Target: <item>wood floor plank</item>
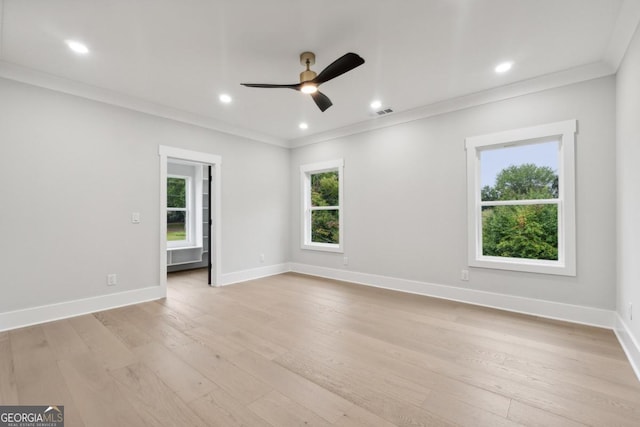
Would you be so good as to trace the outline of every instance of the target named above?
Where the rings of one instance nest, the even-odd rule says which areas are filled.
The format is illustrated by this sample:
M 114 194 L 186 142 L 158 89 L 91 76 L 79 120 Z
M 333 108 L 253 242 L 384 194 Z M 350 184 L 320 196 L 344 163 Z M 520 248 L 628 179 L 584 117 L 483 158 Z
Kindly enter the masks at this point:
M 68 320 L 61 320 L 48 323 L 42 325 L 42 329 L 48 342 L 50 347 L 54 353 L 57 360 L 63 360 L 69 358 L 77 358 L 79 355 L 88 354 L 91 350 L 71 325 Z
M 287 349 L 269 340 L 263 338 L 249 331 L 243 330 L 238 330 L 227 335 L 226 337 L 246 349 L 254 352 L 270 360 L 275 358 L 282 354 L 286 353 Z
M 85 425 L 67 385 L 55 359 L 54 353 L 50 347 L 40 326 L 33 326 L 16 330 L 10 332 L 11 347 L 14 363 L 15 375 L 20 405 L 63 405 L 65 409 L 65 424 L 81 427 Z
M 337 427 L 370 427 L 374 426 L 379 427 L 395 427 L 396 425 L 389 422 L 376 415 L 371 412 L 364 409 L 354 404 L 350 409 L 343 414 L 333 425 Z
M 120 313 L 122 311 L 127 311 L 123 309 L 115 309 L 117 310 L 112 310 L 95 313 L 94 317 L 99 321 L 119 339 L 122 341 L 127 348 L 131 349 L 151 343 L 154 341 L 152 337 L 132 323 L 125 320 L 126 314 L 124 318 Z
M 187 345 L 172 349 L 180 358 L 235 398 L 246 404 L 251 403 L 271 391 L 271 387 L 237 367 L 221 356 L 212 351 L 208 348 L 197 343 Z
M 332 367 L 334 371 L 356 383 L 375 391 L 384 396 L 417 405 L 421 404 L 432 391 L 423 385 L 400 376 L 390 370 L 386 370 L 378 375 L 379 366 L 371 365 L 363 366 L 362 362 L 339 353 L 326 349 L 314 347 L 303 350 L 292 351 L 276 359 L 276 362 L 289 369 L 293 368 L 298 373 L 301 366 L 296 363 L 303 360 L 306 365 L 321 364 Z
M 273 391 L 248 405 L 251 410 L 274 426 L 311 426 L 328 427 L 332 425 L 309 410 L 276 391 Z
M 388 343 L 349 331 L 337 331 L 335 336 L 317 340 L 317 344 L 329 349 L 340 344 L 350 358 L 357 360 L 370 359 L 381 373 L 390 371 L 407 379 L 415 381 L 431 390 L 436 390 L 440 393 L 444 392 L 469 404 L 501 416 L 506 417 L 511 399 L 502 395 L 468 384 L 460 378 L 453 378 L 442 374 L 441 364 L 430 367 L 428 363 L 430 359 L 421 354 L 398 347 L 392 346 Z
M 127 398 L 125 398 L 113 379 L 108 374 L 101 363 L 84 354 L 75 357 L 60 360 L 58 364 L 81 415 L 86 424 L 90 426 L 107 427 L 125 425 L 148 426 L 154 425 L 139 416 Z
M 152 343 L 140 347 L 136 347 L 133 351 L 144 364 L 148 367 L 180 397 L 184 402 L 188 403 L 201 397 L 213 390 L 214 384 L 209 380 L 165 347 L 157 343 Z
M 446 421 L 414 404 L 397 397 L 398 390 L 390 393 L 384 378 L 377 378 L 372 383 L 370 375 L 363 375 L 350 369 L 344 369 L 339 363 L 335 363 L 331 360 L 323 360 L 311 358 L 304 354 L 291 352 L 279 357 L 276 361 L 288 369 L 301 375 L 313 382 L 394 424 L 399 425 L 450 426 L 455 424 Z M 421 404 L 426 398 L 425 394 L 411 396 L 410 390 L 403 390 L 402 394 L 412 401 L 419 399 Z
M 10 341 L 8 333 L 3 333 L 0 337 L 0 405 L 17 405 L 19 401 L 18 396 L 13 358 Z
M 121 391 L 142 418 L 150 425 L 160 425 L 204 427 L 208 424 L 199 417 L 164 383 L 147 367 L 141 363 L 134 364 L 108 372 L 117 382 Z
M 337 395 L 265 358 L 249 351 L 234 356 L 232 363 L 280 392 L 301 405 L 309 409 L 329 422 L 334 423 L 343 416 L 345 412 L 354 407 L 352 403 Z
M 230 339 L 228 335 L 217 332 L 206 326 L 199 327 L 184 331 L 184 333 L 195 341 L 211 349 L 217 354 L 226 358 L 230 358 L 246 350 L 244 346 L 239 345 L 235 340 Z
M 121 311 L 123 320 L 139 329 L 149 336 L 155 341 L 160 343 L 168 347 L 178 347 L 193 341 L 181 331 L 173 326 L 171 322 L 161 316 L 151 314 L 135 305 L 122 308 Z
M 194 401 L 189 404 L 190 408 L 202 419 L 206 421 L 208 426 L 215 427 L 273 427 L 272 425 L 249 409 L 245 405 L 222 389 L 214 384 L 214 389 L 206 395 Z
M 549 412 L 523 403 L 513 399 L 508 415 L 508 418 L 524 426 L 531 427 L 582 427 L 588 425 L 574 421 L 565 417 L 559 416 Z
M 421 406 L 430 412 L 439 416 L 460 426 L 475 427 L 479 425 L 485 425 L 495 427 L 518 427 L 517 423 L 504 417 L 495 414 L 477 406 L 471 405 L 456 397 L 440 391 L 435 391 L 428 396 Z
M 69 319 L 69 323 L 82 339 L 90 350 L 94 358 L 101 361 L 107 369 L 116 369 L 132 363 L 137 359 L 135 357 L 126 346 L 92 315 L 85 315 Z

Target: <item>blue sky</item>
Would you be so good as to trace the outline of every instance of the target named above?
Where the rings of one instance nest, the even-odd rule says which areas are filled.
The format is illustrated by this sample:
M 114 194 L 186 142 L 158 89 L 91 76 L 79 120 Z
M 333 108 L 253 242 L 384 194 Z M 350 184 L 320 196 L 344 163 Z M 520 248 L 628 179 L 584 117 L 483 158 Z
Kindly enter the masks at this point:
M 516 166 L 527 163 L 533 163 L 539 166 L 546 166 L 551 167 L 554 171 L 558 172 L 558 142 L 555 141 L 496 149 L 490 149 L 481 151 L 480 163 L 481 169 L 481 188 L 486 185 L 493 186 L 497 175 L 504 168 L 514 165 Z

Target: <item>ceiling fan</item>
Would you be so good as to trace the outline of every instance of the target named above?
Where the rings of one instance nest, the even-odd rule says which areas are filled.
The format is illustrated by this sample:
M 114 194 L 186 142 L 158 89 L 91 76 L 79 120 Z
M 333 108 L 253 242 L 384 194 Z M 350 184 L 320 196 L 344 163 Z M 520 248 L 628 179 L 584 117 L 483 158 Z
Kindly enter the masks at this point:
M 297 90 L 311 95 L 316 104 L 322 112 L 329 108 L 332 104 L 331 100 L 325 95 L 318 91 L 318 87 L 322 84 L 347 72 L 361 65 L 366 61 L 355 53 L 348 53 L 337 59 L 318 74 L 310 70 L 310 66 L 315 64 L 315 54 L 311 52 L 303 52 L 300 56 L 300 63 L 306 67 L 306 70 L 300 73 L 300 83 L 294 84 L 262 84 L 242 83 L 240 84 L 247 87 L 266 88 L 285 88 Z

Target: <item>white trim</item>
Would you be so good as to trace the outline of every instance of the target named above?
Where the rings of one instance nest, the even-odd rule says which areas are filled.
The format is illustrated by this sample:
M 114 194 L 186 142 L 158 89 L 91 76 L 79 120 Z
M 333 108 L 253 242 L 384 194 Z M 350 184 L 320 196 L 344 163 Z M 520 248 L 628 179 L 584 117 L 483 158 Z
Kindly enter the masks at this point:
M 604 60 L 617 72 L 640 21 L 640 3 L 636 0 L 624 0 L 619 10 L 617 20 L 614 26 L 613 31 L 604 55 Z
M 213 173 L 213 182 L 211 199 L 214 208 L 211 214 L 213 218 L 212 233 L 214 238 L 211 242 L 213 256 L 210 254 L 213 271 L 212 278 L 212 286 L 218 286 L 221 282 L 222 259 L 221 255 L 222 241 L 221 232 L 222 228 L 221 189 L 221 168 L 222 160 L 220 156 L 208 153 L 193 151 L 175 147 L 159 145 L 160 169 L 160 248 L 160 286 L 166 289 L 167 261 L 167 246 L 166 235 L 167 231 L 166 218 L 167 196 L 166 191 L 167 169 L 167 162 L 169 158 L 183 160 L 212 165 Z
M 577 120 L 573 119 L 558 122 L 504 131 L 466 138 L 465 143 L 467 166 L 467 206 L 468 266 L 475 267 L 572 276 L 576 275 L 575 191 L 575 133 L 577 129 Z M 556 202 L 558 213 L 558 260 L 532 260 L 517 258 L 507 258 L 482 255 L 482 223 L 481 206 L 486 205 L 498 205 L 507 203 L 481 201 L 480 150 L 507 147 L 513 145 L 535 143 L 546 141 L 558 138 L 558 156 L 559 196 Z M 538 204 L 546 201 L 524 201 L 511 202 L 507 204 Z
M 632 333 L 618 312 L 616 314 L 614 331 L 638 379 L 640 380 L 640 343 Z
M 301 249 L 329 252 L 344 253 L 344 247 L 344 159 L 333 160 L 302 165 L 300 166 L 301 186 Z M 318 174 L 338 170 L 339 192 L 338 206 L 318 207 L 311 207 L 311 197 L 310 178 L 312 174 Z M 313 210 L 337 210 L 339 219 L 339 244 L 315 242 L 311 242 L 311 219 Z
M 438 284 L 351 271 L 296 263 L 290 263 L 291 271 L 294 272 L 370 286 L 466 303 L 547 318 L 612 329 L 614 324 L 614 312 L 610 310 L 555 302 L 483 291 Z
M 275 137 L 232 125 L 213 118 L 180 110 L 109 90 L 49 74 L 0 59 L 0 77 L 112 105 L 249 139 L 286 148 L 295 148 L 396 125 L 459 110 L 513 98 L 611 75 L 618 70 L 610 64 L 619 62 L 620 51 L 624 53 L 633 33 L 626 30 L 620 30 L 619 36 L 613 37 L 607 54 L 607 61 L 600 61 L 486 90 L 445 100 L 424 106 L 365 121 L 344 127 L 289 140 Z M 634 24 L 633 20 L 627 20 L 626 25 L 630 26 Z M 623 50 L 614 46 L 623 46 Z
M 8 312 L 0 313 L 0 331 L 9 330 L 19 328 L 101 311 L 145 302 L 160 299 L 166 297 L 166 287 L 155 286 L 145 288 L 86 298 L 30 308 Z
M 608 76 L 615 74 L 616 70 L 605 62 L 599 61 L 593 63 L 546 75 L 505 85 L 471 94 L 449 99 L 413 109 L 379 117 L 344 127 L 290 140 L 290 148 L 296 148 L 332 140 L 352 135 L 393 126 L 464 109 L 492 103 L 569 85 Z
M 251 269 L 222 274 L 222 278 L 221 285 L 224 286 L 271 276 L 285 273 L 290 271 L 290 267 L 289 263 L 283 263 L 281 264 L 277 264 Z
M 289 144 L 287 140 L 237 126 L 206 116 L 181 110 L 168 106 L 159 104 L 129 95 L 53 75 L 9 62 L 0 59 L 0 77 L 96 101 L 188 124 L 241 137 L 268 144 L 288 148 Z

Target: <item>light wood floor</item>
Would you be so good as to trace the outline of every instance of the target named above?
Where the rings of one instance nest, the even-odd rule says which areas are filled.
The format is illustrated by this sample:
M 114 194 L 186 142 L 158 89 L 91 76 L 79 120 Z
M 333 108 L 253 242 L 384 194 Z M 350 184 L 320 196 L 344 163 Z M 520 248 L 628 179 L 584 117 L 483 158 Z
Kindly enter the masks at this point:
M 426 426 L 464 425 L 469 426 L 640 426 L 640 385 L 611 331 L 514 314 L 462 304 L 292 274 L 287 274 L 221 288 L 206 287 L 203 271 L 170 274 L 167 299 L 0 333 L 0 404 L 64 404 L 67 426 Z

